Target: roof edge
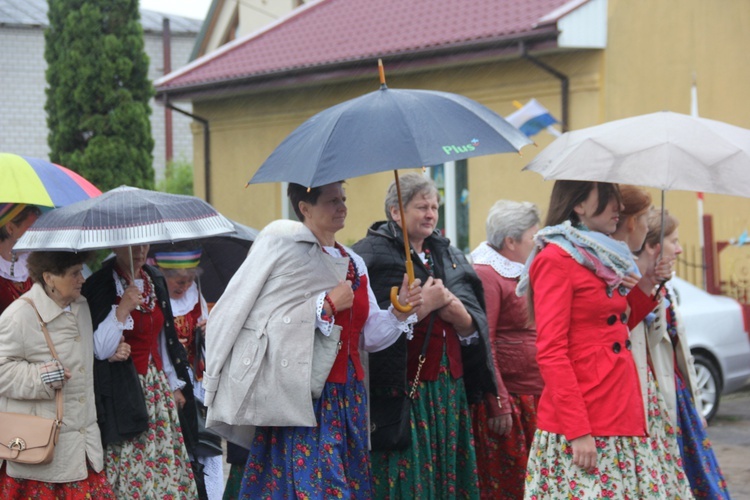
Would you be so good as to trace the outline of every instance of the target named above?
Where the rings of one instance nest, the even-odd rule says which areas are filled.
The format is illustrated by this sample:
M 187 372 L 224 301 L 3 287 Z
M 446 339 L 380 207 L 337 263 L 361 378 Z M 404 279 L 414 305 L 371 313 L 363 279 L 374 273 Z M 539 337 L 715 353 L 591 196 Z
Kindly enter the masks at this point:
M 231 41 L 219 47 L 214 51 L 201 57 L 178 69 L 162 77 L 154 82 L 154 86 L 162 85 L 177 77 L 181 76 L 187 72 L 199 67 L 235 48 L 278 27 L 279 25 L 316 6 L 330 0 L 315 0 L 304 4 L 265 26 L 240 38 Z
M 418 52 L 410 51 L 378 55 L 372 55 L 346 61 L 337 61 L 321 65 L 292 68 L 286 70 L 252 75 L 230 80 L 210 81 L 162 89 L 156 88 L 156 99 L 161 100 L 173 98 L 184 99 L 198 95 L 213 94 L 227 90 L 251 86 L 260 88 L 267 86 L 277 88 L 280 81 L 290 85 L 316 81 L 326 81 L 356 76 L 364 70 L 363 65 L 375 64 L 379 58 L 387 59 L 390 71 L 406 68 L 422 67 L 426 65 L 437 65 L 451 62 L 457 59 L 481 59 L 494 56 L 512 54 L 516 45 L 522 42 L 532 42 L 532 48 L 557 49 L 558 30 L 554 26 L 545 29 L 479 43 L 468 43 L 446 47 L 426 49 Z
M 534 26 L 535 27 L 555 23 L 562 18 L 590 1 L 591 0 L 570 0 L 570 1 L 551 11 L 540 18 Z

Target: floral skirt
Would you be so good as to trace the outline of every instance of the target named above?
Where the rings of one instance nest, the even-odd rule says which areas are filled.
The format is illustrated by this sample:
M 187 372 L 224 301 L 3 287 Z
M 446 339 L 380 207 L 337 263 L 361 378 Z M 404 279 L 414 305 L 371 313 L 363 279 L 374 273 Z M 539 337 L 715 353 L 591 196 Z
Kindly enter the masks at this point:
M 223 496 L 223 500 L 235 500 L 239 497 L 242 480 L 245 467 L 244 465 L 232 464 L 230 470 L 224 490 Z
M 380 500 L 393 499 L 479 499 L 476 456 L 469 412 L 463 380 L 454 380 L 450 374 L 447 355 L 443 354 L 437 380 L 420 383 L 411 407 L 411 446 L 404 451 L 372 452 L 372 463 L 375 498 Z
M 679 446 L 686 473 L 696 499 L 730 499 L 726 483 L 699 415 L 692 399 L 690 392 L 680 375 L 675 377 L 676 381 L 678 413 L 680 431 L 678 435 Z
M 7 475 L 5 462 L 0 468 L 0 497 L 5 500 L 24 499 L 75 500 L 98 499 L 116 499 L 104 471 L 98 473 L 89 467 L 88 477 L 80 481 L 61 483 L 53 483 L 13 478 Z
M 198 497 L 189 458 L 184 443 L 174 398 L 165 374 L 150 363 L 146 375 L 139 375 L 145 398 L 149 419 L 148 430 L 130 440 L 108 445 L 105 451 L 105 466 L 108 478 L 118 498 L 147 499 L 173 498 L 178 499 L 194 499 Z
M 651 499 L 693 499 L 682 464 L 677 445 L 675 430 L 670 423 L 665 404 L 650 368 L 648 374 L 648 419 L 649 435 L 644 437 L 595 437 L 597 452 L 597 466 L 593 473 L 589 473 L 574 464 L 572 448 L 563 435 L 537 430 L 529 458 L 525 494 L 525 499 L 554 499 L 569 498 L 588 499 L 611 498 L 626 500 Z
M 484 403 L 475 404 L 471 407 L 481 494 L 481 498 L 485 500 L 502 499 L 515 500 L 523 497 L 529 451 L 536 431 L 536 419 L 539 396 L 510 394 L 512 429 L 506 434 L 501 436 L 491 431 L 488 426 L 488 414 Z
M 313 402 L 318 427 L 257 427 L 241 485 L 240 498 L 253 500 L 270 498 L 277 499 L 327 499 L 334 498 L 357 499 L 368 499 L 372 497 L 371 476 L 368 447 L 368 433 L 366 393 L 364 383 L 357 380 L 353 364 L 350 359 L 346 384 L 327 382 L 320 398 Z

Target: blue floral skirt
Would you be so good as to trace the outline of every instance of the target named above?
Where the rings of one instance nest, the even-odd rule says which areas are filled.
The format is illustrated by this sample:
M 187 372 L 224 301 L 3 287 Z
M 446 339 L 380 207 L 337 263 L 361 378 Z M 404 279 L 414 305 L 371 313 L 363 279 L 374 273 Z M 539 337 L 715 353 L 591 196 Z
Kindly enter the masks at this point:
M 721 472 L 710 442 L 703 427 L 701 418 L 694 404 L 689 390 L 681 377 L 678 373 L 675 378 L 676 382 L 679 426 L 678 441 L 685 471 L 696 499 L 729 499 L 730 497 L 725 480 Z
M 370 464 L 369 459 L 366 392 L 363 382 L 357 380 L 353 364 L 350 360 L 346 384 L 326 382 L 320 399 L 313 401 L 318 427 L 257 427 L 241 486 L 240 499 L 328 499 L 333 498 L 356 499 L 368 499 L 372 497 Z

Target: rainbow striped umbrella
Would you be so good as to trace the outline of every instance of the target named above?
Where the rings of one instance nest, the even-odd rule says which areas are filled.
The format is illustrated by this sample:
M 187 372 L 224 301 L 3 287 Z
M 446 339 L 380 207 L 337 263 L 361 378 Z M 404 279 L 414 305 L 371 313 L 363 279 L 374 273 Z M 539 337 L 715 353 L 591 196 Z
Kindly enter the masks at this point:
M 101 195 L 101 191 L 88 181 L 76 173 L 62 166 L 40 159 L 27 157 L 9 153 L 0 153 L 0 203 L 21 203 L 49 207 L 60 207 Z

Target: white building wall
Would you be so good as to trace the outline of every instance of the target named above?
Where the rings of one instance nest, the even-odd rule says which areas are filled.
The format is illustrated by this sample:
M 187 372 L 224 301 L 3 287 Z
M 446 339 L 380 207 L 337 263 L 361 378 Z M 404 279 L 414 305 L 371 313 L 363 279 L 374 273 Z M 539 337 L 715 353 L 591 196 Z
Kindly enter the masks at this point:
M 0 151 L 20 154 L 33 157 L 48 158 L 49 149 L 47 145 L 47 127 L 45 106 L 46 100 L 45 90 L 47 86 L 45 73 L 47 65 L 44 56 L 44 37 L 42 28 L 26 28 L 0 27 Z
M 44 58 L 44 28 L 36 26 L 25 28 L 0 26 L 0 151 L 47 159 L 49 158 L 47 118 L 45 109 L 46 97 L 46 62 Z M 165 153 L 164 107 L 152 100 L 151 128 L 155 143 L 153 152 L 156 180 L 163 179 L 166 164 Z M 192 133 L 190 129 L 191 119 L 173 112 L 173 151 L 175 160 L 185 160 L 192 163 Z M 163 75 L 162 33 L 144 33 L 145 51 L 150 58 L 149 77 L 152 81 Z M 187 64 L 196 35 L 173 34 L 171 43 L 172 53 L 172 70 Z M 181 108 L 191 113 L 190 103 L 179 103 Z

